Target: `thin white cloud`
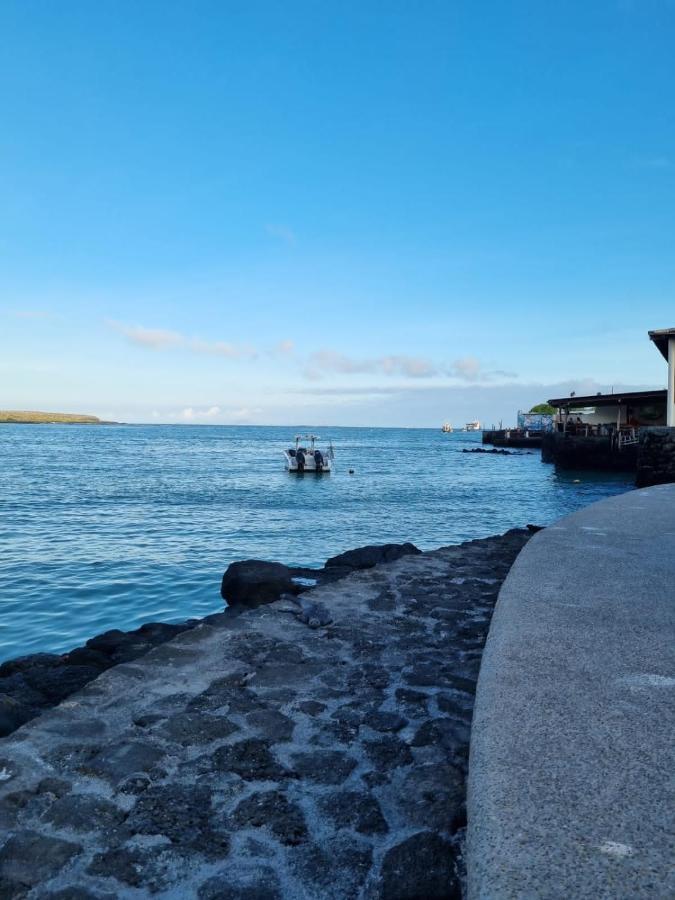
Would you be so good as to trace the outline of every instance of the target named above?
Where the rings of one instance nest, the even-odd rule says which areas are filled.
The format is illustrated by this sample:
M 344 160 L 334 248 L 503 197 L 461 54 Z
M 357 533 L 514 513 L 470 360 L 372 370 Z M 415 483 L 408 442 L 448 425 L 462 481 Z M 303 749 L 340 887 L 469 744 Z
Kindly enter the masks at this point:
M 466 357 L 455 360 L 450 367 L 450 374 L 463 380 L 470 381 L 474 381 L 478 380 L 482 373 L 482 367 L 480 361 L 474 357 Z
M 257 354 L 254 348 L 235 345 L 225 341 L 206 341 L 199 338 L 192 338 L 175 331 L 156 328 L 149 328 L 139 325 L 132 326 L 117 321 L 106 320 L 107 326 L 122 335 L 133 344 L 155 350 L 184 349 L 197 354 L 218 356 L 230 359 L 255 358 Z
M 294 245 L 297 240 L 296 234 L 289 226 L 281 224 L 275 224 L 269 223 L 265 227 L 267 234 L 289 245 Z
M 203 419 L 210 420 L 219 417 L 222 411 L 220 406 L 215 405 L 204 409 L 200 409 L 192 407 L 185 407 L 180 413 L 180 418 L 186 421 L 205 420 Z
M 179 421 L 196 424 L 216 423 L 221 424 L 249 422 L 263 411 L 258 407 L 246 407 L 224 408 L 217 405 L 207 407 L 200 407 L 188 406 L 175 413 L 170 411 L 164 418 L 168 421 Z
M 134 344 L 156 350 L 160 350 L 178 346 L 184 342 L 183 336 L 176 332 L 157 328 L 148 328 L 138 325 L 132 326 L 113 320 L 107 320 L 107 326 L 121 334 Z
M 468 356 L 455 360 L 450 366 L 447 374 L 462 381 L 473 383 L 484 382 L 490 382 L 496 379 L 504 379 L 513 380 L 517 378 L 517 373 L 498 369 L 496 370 L 486 370 L 480 360 L 472 356 Z
M 427 359 L 402 355 L 391 355 L 377 358 L 363 359 L 352 358 L 337 351 L 325 349 L 311 354 L 308 359 L 304 374 L 308 380 L 319 380 L 327 374 L 363 374 L 368 373 L 389 376 L 402 376 L 408 378 L 428 378 L 439 374 L 437 367 Z

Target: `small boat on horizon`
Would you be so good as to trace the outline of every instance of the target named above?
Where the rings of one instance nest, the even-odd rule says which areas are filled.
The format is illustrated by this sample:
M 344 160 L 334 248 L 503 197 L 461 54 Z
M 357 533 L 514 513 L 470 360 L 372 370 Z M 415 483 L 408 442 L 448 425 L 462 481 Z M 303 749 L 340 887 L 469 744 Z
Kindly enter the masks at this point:
M 450 423 L 447 422 L 442 425 L 441 431 L 444 433 L 453 433 L 453 429 Z
M 480 421 L 476 420 L 472 422 L 466 423 L 465 428 L 465 432 L 474 432 L 481 431 L 481 425 Z
M 327 450 L 323 452 L 316 447 L 316 443 L 319 439 L 318 435 L 308 434 L 295 436 L 295 446 L 283 451 L 287 471 L 301 474 L 305 472 L 312 472 L 318 474 L 327 474 L 331 472 L 334 453 L 331 441 Z

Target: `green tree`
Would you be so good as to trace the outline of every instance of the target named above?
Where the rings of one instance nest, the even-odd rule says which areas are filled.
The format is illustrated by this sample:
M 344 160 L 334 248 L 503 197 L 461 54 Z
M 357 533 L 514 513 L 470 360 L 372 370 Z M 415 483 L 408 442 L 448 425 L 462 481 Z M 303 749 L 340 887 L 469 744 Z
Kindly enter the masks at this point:
M 548 414 L 552 415 L 556 413 L 556 409 L 548 403 L 541 403 L 536 405 L 531 408 L 530 413 L 537 414 Z

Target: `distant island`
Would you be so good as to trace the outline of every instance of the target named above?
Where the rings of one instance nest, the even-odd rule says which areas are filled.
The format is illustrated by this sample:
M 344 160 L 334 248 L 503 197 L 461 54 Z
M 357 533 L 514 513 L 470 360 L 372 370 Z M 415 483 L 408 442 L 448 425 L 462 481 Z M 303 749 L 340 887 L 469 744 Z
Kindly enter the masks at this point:
M 117 423 L 105 422 L 96 416 L 64 413 L 56 413 L 36 411 L 6 411 L 0 410 L 0 424 L 115 424 Z

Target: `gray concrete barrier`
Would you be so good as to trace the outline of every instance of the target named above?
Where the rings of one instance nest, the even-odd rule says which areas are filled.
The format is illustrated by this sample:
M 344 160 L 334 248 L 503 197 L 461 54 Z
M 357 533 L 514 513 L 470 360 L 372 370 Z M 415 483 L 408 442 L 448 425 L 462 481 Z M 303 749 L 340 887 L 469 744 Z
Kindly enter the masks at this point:
M 515 563 L 500 593 L 483 659 L 472 728 L 468 807 L 467 862 L 469 900 L 511 898 L 675 898 L 675 484 L 635 491 L 594 504 L 535 535 Z

